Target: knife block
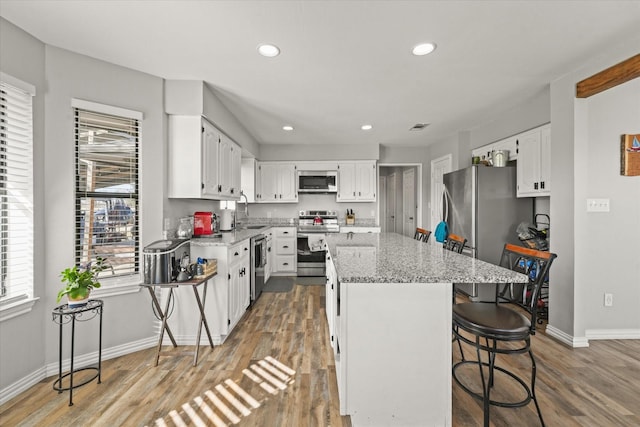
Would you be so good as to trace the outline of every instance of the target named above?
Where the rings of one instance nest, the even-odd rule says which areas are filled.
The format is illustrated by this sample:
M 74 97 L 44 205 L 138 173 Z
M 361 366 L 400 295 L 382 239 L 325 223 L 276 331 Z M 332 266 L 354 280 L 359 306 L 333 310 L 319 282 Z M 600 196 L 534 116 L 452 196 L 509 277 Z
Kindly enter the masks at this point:
M 346 215 L 346 221 L 345 219 L 346 225 L 354 225 L 355 223 L 355 215 Z

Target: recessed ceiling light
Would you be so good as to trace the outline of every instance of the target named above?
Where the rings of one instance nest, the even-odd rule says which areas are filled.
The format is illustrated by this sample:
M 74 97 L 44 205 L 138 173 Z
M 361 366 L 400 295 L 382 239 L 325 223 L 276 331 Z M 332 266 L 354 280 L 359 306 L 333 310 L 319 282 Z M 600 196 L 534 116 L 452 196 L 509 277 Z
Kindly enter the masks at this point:
M 413 48 L 412 53 L 417 56 L 427 55 L 435 50 L 436 46 L 434 43 L 423 43 L 417 45 Z
M 292 131 L 294 129 L 293 126 L 289 125 L 286 125 L 282 127 L 283 130 L 288 131 Z
M 274 57 L 280 54 L 280 50 L 277 46 L 270 44 L 262 44 L 258 46 L 258 52 L 262 55 L 266 57 Z
M 370 130 L 372 129 L 372 125 L 366 124 L 364 125 L 362 125 L 361 128 L 363 130 Z

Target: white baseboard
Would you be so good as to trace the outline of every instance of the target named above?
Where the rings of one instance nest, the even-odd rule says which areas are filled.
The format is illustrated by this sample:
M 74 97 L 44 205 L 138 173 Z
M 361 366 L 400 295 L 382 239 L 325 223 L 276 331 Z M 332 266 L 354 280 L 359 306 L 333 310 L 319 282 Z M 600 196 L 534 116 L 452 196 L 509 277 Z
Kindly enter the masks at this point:
M 58 360 L 40 368 L 34 372 L 22 378 L 10 385 L 0 390 L 0 406 L 49 376 L 57 376 L 59 371 Z M 107 349 L 103 349 L 102 354 L 102 360 L 108 360 L 152 347 L 157 344 L 157 337 L 151 337 Z M 78 369 L 83 367 L 97 365 L 98 351 L 81 355 L 74 356 L 74 369 Z M 62 370 L 64 374 L 70 369 L 70 359 L 66 359 L 62 361 Z
M 47 377 L 45 366 L 36 371 L 24 377 L 5 388 L 0 390 L 0 405 L 1 405 L 12 399 L 14 397 L 27 390 L 34 385 L 41 381 Z
M 566 345 L 570 347 L 574 348 L 589 347 L 588 339 L 585 337 L 574 337 L 557 328 L 556 328 L 551 325 L 547 325 L 546 330 L 546 334 Z
M 586 329 L 585 334 L 586 338 L 594 340 L 601 340 L 624 339 L 640 339 L 640 329 Z

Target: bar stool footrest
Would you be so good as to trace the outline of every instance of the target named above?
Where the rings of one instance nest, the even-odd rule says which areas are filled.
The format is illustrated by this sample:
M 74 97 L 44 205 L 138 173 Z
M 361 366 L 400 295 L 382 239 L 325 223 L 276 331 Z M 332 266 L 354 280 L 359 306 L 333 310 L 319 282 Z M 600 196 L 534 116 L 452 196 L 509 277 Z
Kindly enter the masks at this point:
M 525 392 L 527 397 L 521 401 L 517 402 L 506 402 L 493 400 L 489 399 L 489 404 L 494 406 L 510 408 L 515 408 L 527 406 L 532 400 L 532 395 L 529 386 L 519 377 L 512 372 L 498 366 L 494 366 L 494 370 L 502 372 L 519 383 Z M 452 369 L 453 377 L 457 384 L 467 393 L 482 402 L 484 398 L 482 394 L 473 391 L 459 380 L 456 370 L 460 367 L 467 364 L 472 365 L 477 368 L 478 364 L 478 360 L 464 360 L 455 364 Z M 483 361 L 481 366 L 489 368 L 489 363 Z

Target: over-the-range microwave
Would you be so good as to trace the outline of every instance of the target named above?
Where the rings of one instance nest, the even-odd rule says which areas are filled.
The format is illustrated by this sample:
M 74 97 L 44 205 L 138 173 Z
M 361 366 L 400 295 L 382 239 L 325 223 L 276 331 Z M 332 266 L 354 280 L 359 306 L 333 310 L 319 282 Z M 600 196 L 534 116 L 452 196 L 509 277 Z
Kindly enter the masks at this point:
M 298 182 L 297 189 L 299 193 L 337 193 L 337 171 L 298 171 L 297 178 Z

